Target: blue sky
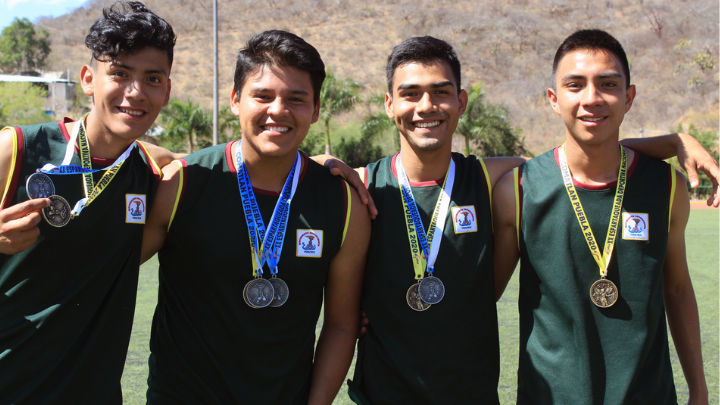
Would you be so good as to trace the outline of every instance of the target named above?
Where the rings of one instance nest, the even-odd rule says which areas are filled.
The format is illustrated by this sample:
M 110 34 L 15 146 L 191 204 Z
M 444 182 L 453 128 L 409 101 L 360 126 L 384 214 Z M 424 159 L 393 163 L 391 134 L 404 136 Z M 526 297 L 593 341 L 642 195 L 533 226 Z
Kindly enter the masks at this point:
M 20 18 L 27 18 L 34 23 L 38 17 L 45 16 L 49 16 L 56 17 L 68 13 L 84 4 L 88 0 L 0 0 L 0 30 L 10 25 L 15 17 Z

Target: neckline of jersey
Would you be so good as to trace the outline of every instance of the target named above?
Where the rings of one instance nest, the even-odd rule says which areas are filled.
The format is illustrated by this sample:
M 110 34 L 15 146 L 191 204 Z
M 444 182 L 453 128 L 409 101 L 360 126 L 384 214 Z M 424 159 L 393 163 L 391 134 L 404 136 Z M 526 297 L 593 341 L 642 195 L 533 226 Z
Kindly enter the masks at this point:
M 573 177 L 573 184 L 578 188 L 591 191 L 598 191 L 611 189 L 616 187 L 617 183 L 617 180 L 609 183 L 593 185 L 584 183 L 578 180 Z M 627 148 L 633 150 L 634 156 L 632 161 L 628 169 L 627 178 L 629 179 L 633 172 L 636 166 L 639 159 L 639 155 L 638 152 L 631 148 Z M 553 151 L 554 159 L 559 170 L 560 168 L 558 149 L 559 147 L 555 147 Z
M 70 134 L 67 131 L 66 124 L 75 122 L 76 121 L 68 117 L 64 117 L 58 124 L 64 137 L 66 142 L 69 142 L 70 138 Z M 115 159 L 108 159 L 91 157 L 91 163 L 105 166 L 112 165 L 115 161 Z M 80 152 L 76 144 L 74 147 L 74 153 L 79 156 Z
M 411 187 L 417 187 L 442 186 L 445 179 L 444 175 L 443 177 L 436 180 L 427 181 L 419 182 L 414 182 L 410 181 L 409 183 Z M 391 171 L 393 175 L 396 180 L 398 179 L 396 165 L 396 160 L 399 154 L 397 153 L 391 157 Z M 455 160 L 455 156 L 452 156 L 452 159 Z

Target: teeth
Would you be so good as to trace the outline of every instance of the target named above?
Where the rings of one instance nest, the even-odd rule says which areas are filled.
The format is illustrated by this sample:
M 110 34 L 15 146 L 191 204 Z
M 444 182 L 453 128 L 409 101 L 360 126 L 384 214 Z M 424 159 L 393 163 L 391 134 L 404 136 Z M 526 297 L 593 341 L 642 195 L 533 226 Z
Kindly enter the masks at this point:
M 596 122 L 601 120 L 604 118 L 581 118 L 581 120 L 586 121 L 592 122 Z
M 440 124 L 440 121 L 433 121 L 435 122 L 423 123 L 418 123 L 417 122 L 416 127 L 423 128 L 429 128 L 434 127 Z
M 265 126 L 265 129 L 269 131 L 281 132 L 285 132 L 289 130 L 289 128 L 287 127 L 269 126 Z
M 133 111 L 127 110 L 120 108 L 121 112 L 126 113 L 132 115 L 139 116 L 143 114 L 143 112 L 139 111 Z

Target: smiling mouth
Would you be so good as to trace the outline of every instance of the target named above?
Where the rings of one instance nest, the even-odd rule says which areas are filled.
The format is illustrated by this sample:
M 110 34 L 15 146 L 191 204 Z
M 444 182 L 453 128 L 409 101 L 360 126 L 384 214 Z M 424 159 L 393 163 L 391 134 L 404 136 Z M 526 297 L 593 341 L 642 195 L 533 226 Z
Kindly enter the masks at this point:
M 128 110 L 121 107 L 118 107 L 119 110 L 123 113 L 124 113 L 135 116 L 140 116 L 144 114 L 146 114 L 142 111 L 140 111 Z
M 434 122 L 430 122 L 414 123 L 415 127 L 420 128 L 431 128 L 440 125 L 441 121 L 432 121 Z
M 607 117 L 594 118 L 590 118 L 588 117 L 582 118 L 581 116 L 580 120 L 582 121 L 589 122 L 597 122 L 602 120 Z
M 263 126 L 263 129 L 268 131 L 279 132 L 281 133 L 289 131 L 290 128 L 289 127 L 281 126 Z

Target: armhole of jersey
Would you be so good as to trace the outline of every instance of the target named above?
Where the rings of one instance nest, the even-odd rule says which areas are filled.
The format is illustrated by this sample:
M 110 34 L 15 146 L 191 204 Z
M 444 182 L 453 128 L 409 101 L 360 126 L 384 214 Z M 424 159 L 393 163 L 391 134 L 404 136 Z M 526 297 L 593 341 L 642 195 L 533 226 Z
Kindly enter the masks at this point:
M 139 141 L 136 141 L 140 149 L 146 157 L 151 168 L 158 181 L 162 179 L 162 170 L 148 151 L 143 143 Z
M 520 198 L 520 177 L 519 168 L 515 167 L 513 170 L 514 196 L 515 194 L 515 205 L 516 211 L 515 215 L 516 223 L 516 231 L 518 247 L 518 250 L 520 250 L 520 217 L 521 213 Z
M 170 163 L 177 163 L 179 167 L 179 181 L 178 188 L 170 219 L 167 230 L 169 231 L 175 216 L 178 207 L 181 201 L 184 194 L 186 183 L 186 176 L 185 172 L 186 168 L 186 164 L 185 160 L 176 160 Z
M 8 202 L 13 198 L 14 192 L 18 179 L 20 171 L 18 166 L 22 161 L 22 157 L 23 149 L 21 145 L 22 139 L 22 133 L 19 128 L 11 127 L 7 127 L 3 129 L 9 129 L 12 131 L 13 147 L 11 160 L 11 164 L 7 179 L 0 202 L 0 209 L 5 209 Z
M 675 194 L 677 186 L 676 175 L 675 170 L 672 166 L 668 166 L 670 167 L 670 181 L 671 183 L 669 200 L 668 233 L 670 229 L 670 221 L 672 216 L 672 212 Z
M 490 180 L 490 179 L 486 166 L 483 161 L 483 159 L 478 159 L 479 162 L 482 169 L 483 174 L 488 193 L 489 202 L 491 218 L 492 218 L 492 209 L 493 211 L 492 203 L 493 199 L 492 198 L 492 186 Z M 491 224 L 493 232 L 494 232 L 494 225 L 491 220 Z
M 347 182 L 343 181 L 345 189 L 344 198 L 345 202 L 346 214 L 345 223 L 341 243 L 341 248 L 343 246 L 349 225 L 352 208 L 352 202 L 350 186 Z

